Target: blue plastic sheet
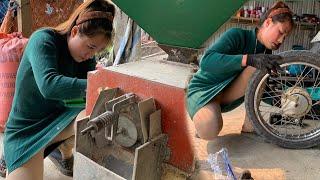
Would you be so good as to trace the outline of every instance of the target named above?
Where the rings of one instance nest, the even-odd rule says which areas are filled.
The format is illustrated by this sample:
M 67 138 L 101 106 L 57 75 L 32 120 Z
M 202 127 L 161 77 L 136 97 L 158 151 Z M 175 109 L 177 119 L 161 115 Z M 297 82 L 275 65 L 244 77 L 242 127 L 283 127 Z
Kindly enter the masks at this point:
M 8 8 L 9 2 L 9 0 L 0 0 L 0 24 L 1 24 L 4 18 Z

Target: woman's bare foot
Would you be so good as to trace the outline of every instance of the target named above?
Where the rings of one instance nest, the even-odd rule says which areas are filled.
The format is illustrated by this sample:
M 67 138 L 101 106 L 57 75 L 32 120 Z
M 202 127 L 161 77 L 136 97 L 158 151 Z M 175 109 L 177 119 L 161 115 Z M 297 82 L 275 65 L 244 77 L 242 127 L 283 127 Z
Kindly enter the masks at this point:
M 254 128 L 253 128 L 252 124 L 247 115 L 246 114 L 245 118 L 242 128 L 241 132 L 247 133 L 251 133 L 254 132 Z
M 71 137 L 65 140 L 58 148 L 61 153 L 62 157 L 62 159 L 68 159 L 72 157 L 73 155 L 74 140 L 74 136 L 71 136 Z

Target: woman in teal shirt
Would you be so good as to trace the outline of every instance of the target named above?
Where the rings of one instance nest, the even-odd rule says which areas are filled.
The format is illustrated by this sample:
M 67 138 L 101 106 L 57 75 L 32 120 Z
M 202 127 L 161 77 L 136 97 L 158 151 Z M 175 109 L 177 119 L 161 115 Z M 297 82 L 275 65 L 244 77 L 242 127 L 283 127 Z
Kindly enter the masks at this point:
M 219 40 L 206 51 L 200 62 L 200 68 L 191 80 L 188 88 L 187 99 L 187 109 L 195 125 L 196 130 L 199 137 L 204 139 L 211 140 L 218 135 L 222 128 L 223 122 L 221 113 L 229 111 L 237 107 L 243 102 L 245 90 L 249 79 L 256 68 L 267 72 L 276 71 L 281 68 L 276 61 L 282 60 L 280 56 L 272 55 L 270 51 L 278 49 L 293 27 L 292 13 L 286 4 L 279 1 L 266 13 L 261 27 L 254 30 L 245 30 L 237 28 L 230 29 L 221 36 Z
M 111 41 L 115 8 L 111 2 L 103 0 L 88 0 L 80 6 L 71 16 L 67 21 L 54 28 L 47 28 L 36 31 L 31 36 L 23 54 L 20 66 L 17 73 L 15 94 L 11 111 L 6 126 L 4 141 L 4 153 L 8 171 L 8 179 L 18 179 L 35 180 L 43 178 L 43 165 L 44 149 L 52 144 L 69 138 L 74 135 L 74 131 L 73 124 L 76 117 L 82 109 L 75 107 L 66 107 L 63 100 L 70 99 L 81 98 L 85 97 L 85 92 L 87 84 L 86 76 L 88 71 L 95 69 L 95 62 L 93 58 L 94 54 L 104 49 Z M 68 156 L 66 152 L 62 152 L 62 157 Z

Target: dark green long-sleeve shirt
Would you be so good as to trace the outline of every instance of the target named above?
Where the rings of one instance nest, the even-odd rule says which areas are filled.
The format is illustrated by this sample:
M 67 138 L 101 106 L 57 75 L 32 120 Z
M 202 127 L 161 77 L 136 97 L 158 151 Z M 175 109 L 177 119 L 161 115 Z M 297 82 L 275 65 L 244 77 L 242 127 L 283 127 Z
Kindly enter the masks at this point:
M 66 107 L 63 100 L 85 97 L 85 91 L 87 84 L 86 76 L 88 71 L 95 69 L 95 61 L 91 59 L 81 63 L 76 62 L 71 56 L 67 44 L 67 38 L 57 33 L 50 29 L 41 29 L 32 34 L 26 47 L 17 73 L 15 93 L 11 111 L 6 126 L 4 144 L 5 158 L 9 172 L 11 172 L 26 162 L 41 149 L 45 147 L 48 143 L 66 127 L 70 124 L 82 108 L 76 108 Z
M 241 65 L 243 56 L 244 54 L 265 53 L 266 49 L 256 38 L 256 30 L 246 30 L 238 28 L 231 28 L 222 35 L 205 53 L 200 62 L 200 68 L 196 74 L 193 77 L 189 84 L 187 96 L 187 109 L 191 117 L 193 117 L 197 111 L 211 100 L 229 84 L 242 72 L 243 68 Z M 232 108 L 233 108 L 240 104 L 244 101 L 240 99 Z M 228 108 L 222 107 L 222 111 L 227 111 Z M 266 53 L 270 53 L 269 49 Z

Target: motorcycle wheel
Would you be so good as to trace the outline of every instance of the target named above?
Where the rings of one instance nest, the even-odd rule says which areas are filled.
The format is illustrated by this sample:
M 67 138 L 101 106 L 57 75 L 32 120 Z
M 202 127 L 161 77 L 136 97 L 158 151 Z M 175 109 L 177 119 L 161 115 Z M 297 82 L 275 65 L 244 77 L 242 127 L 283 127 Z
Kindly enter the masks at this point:
M 289 51 L 278 54 L 284 57 L 280 64 L 284 71 L 279 72 L 275 75 L 270 75 L 258 70 L 252 75 L 245 96 L 245 100 L 246 112 L 256 132 L 267 140 L 282 147 L 297 149 L 309 148 L 314 146 L 320 144 L 320 111 L 319 107 L 320 101 L 320 55 L 307 51 Z

